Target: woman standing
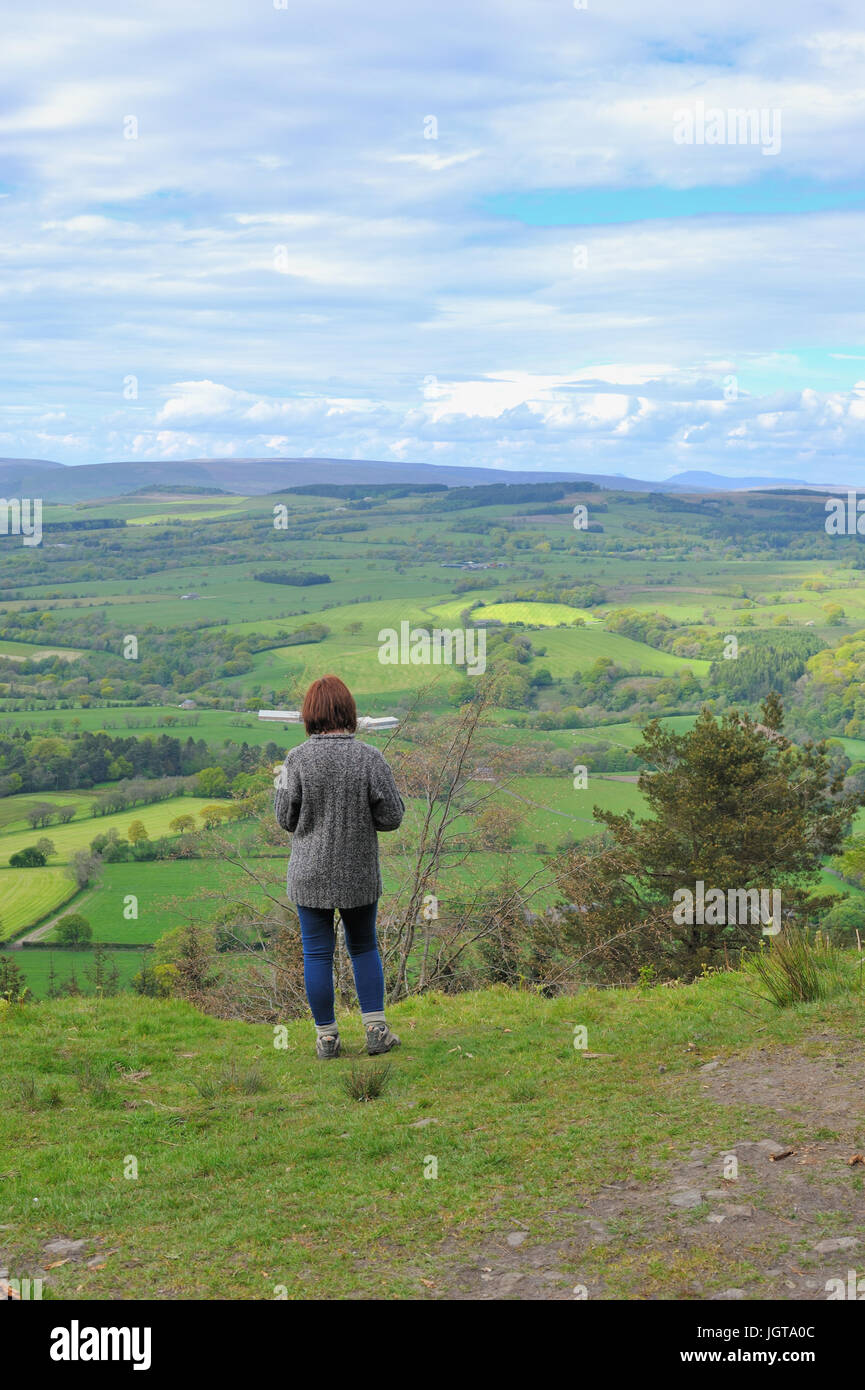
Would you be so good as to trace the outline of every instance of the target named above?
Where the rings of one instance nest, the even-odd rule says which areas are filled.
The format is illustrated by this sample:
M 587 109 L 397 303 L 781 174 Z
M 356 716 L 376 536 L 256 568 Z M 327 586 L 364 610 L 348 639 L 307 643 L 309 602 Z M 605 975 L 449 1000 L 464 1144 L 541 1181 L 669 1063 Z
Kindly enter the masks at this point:
M 308 739 L 288 753 L 277 783 L 275 813 L 279 826 L 294 834 L 287 876 L 287 895 L 297 906 L 302 936 L 305 986 L 316 1027 L 316 1054 L 321 1060 L 340 1056 L 340 1040 L 334 1012 L 333 959 L 335 946 L 334 909 L 339 909 L 365 1027 L 367 1053 L 377 1056 L 399 1045 L 399 1039 L 388 1027 L 384 1011 L 384 977 L 376 935 L 377 906 L 382 889 L 376 832 L 398 829 L 405 809 L 389 766 L 377 748 L 355 740 L 357 717 L 355 700 L 341 679 L 329 674 L 311 684 L 301 708 Z

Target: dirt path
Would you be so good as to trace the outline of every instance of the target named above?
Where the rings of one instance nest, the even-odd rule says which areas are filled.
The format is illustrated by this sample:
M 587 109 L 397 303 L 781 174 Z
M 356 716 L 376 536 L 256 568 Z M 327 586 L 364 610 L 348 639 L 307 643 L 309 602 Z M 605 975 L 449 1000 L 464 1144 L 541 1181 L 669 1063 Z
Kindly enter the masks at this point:
M 75 895 L 67 901 L 59 911 L 51 918 L 32 931 L 6 944 L 2 949 L 7 950 L 21 949 L 25 943 L 41 941 L 60 919 L 72 911 L 78 912 L 82 906 L 90 901 L 97 890 L 92 888 L 81 896 Z
M 817 1034 L 818 1056 L 792 1046 L 704 1064 L 700 1080 L 708 1106 L 751 1105 L 754 1113 L 744 1132 L 732 1132 L 724 1149 L 694 1148 L 677 1156 L 661 1179 L 644 1183 L 626 1175 L 572 1206 L 551 1210 L 524 1224 L 512 1218 L 510 1230 L 491 1228 L 489 1239 L 470 1253 L 449 1242 L 447 1271 L 430 1297 L 463 1300 L 564 1300 L 610 1298 L 716 1300 L 764 1299 L 825 1300 L 850 1284 L 850 1271 L 865 1277 L 865 1202 L 863 1184 L 865 1153 L 865 1048 L 827 1034 Z

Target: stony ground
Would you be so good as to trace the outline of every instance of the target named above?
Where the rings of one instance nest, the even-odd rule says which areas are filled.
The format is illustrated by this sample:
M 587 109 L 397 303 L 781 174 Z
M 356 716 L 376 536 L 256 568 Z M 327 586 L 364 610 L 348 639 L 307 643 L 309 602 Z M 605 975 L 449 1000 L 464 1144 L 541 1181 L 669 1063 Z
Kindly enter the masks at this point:
M 568 1300 L 611 1297 L 611 1271 L 620 1292 L 623 1278 L 630 1283 L 630 1296 L 641 1298 L 826 1299 L 829 1279 L 847 1279 L 854 1268 L 865 1292 L 865 1181 L 851 1181 L 851 1167 L 865 1176 L 865 1154 L 855 1147 L 865 1125 L 865 1051 L 824 1033 L 824 1056 L 813 1056 L 793 1048 L 705 1063 L 701 1080 L 708 1101 L 721 1105 L 746 1102 L 754 1106 L 754 1127 L 750 1134 L 734 1133 L 723 1150 L 691 1149 L 672 1165 L 662 1181 L 648 1187 L 625 1175 L 585 1203 L 547 1212 L 544 1231 L 519 1226 L 478 1249 L 469 1259 L 451 1243 L 449 1276 L 437 1296 L 458 1299 Z M 710 1295 L 703 1294 L 702 1271 L 730 1270 L 730 1288 Z

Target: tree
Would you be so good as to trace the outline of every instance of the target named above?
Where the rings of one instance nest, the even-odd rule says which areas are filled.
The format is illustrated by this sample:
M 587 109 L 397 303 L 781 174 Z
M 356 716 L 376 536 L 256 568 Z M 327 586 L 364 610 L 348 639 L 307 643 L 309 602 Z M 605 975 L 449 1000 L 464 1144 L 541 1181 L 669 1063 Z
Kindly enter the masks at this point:
M 44 866 L 46 862 L 46 856 L 37 846 L 30 846 L 11 855 L 9 861 L 10 866 L 14 868 L 31 868 Z
M 750 945 L 762 932 L 758 922 L 699 921 L 699 913 L 679 927 L 672 913 L 676 891 L 694 892 L 698 882 L 725 895 L 750 890 L 783 890 L 787 903 L 803 904 L 818 879 L 822 857 L 837 851 L 862 795 L 842 792 L 843 775 L 831 766 L 825 743 L 795 747 L 782 733 L 783 707 L 775 692 L 762 703 L 762 723 L 732 711 L 717 720 L 705 707 L 689 733 L 677 734 L 653 720 L 645 729 L 643 742 L 635 751 L 649 768 L 640 775 L 639 784 L 652 816 L 642 820 L 594 808 L 595 818 L 608 829 L 608 843 L 589 863 L 583 846 L 575 850 L 559 882 L 587 914 L 586 927 L 605 925 L 611 938 L 665 918 L 670 938 L 677 938 L 694 966 L 699 952 L 712 952 L 725 944 Z
M 31 991 L 26 985 L 22 971 L 15 961 L 8 956 L 0 955 L 0 1000 L 4 1000 L 9 1003 L 26 1003 L 30 997 Z
M 42 802 L 35 802 L 27 809 L 25 817 L 32 828 L 41 827 L 47 824 L 52 817 L 55 811 L 55 807 L 52 803 Z
M 842 847 L 842 851 L 835 861 L 835 866 L 845 878 L 861 886 L 865 872 L 865 835 L 856 835 L 849 838 Z
M 190 922 L 163 935 L 156 944 L 157 979 L 161 967 L 171 967 L 170 976 L 173 983 L 173 992 L 179 996 L 194 1001 L 200 998 L 219 981 L 219 972 L 214 968 L 217 949 L 215 933 L 212 927 Z
M 102 859 L 98 855 L 87 849 L 81 849 L 75 853 L 66 871 L 79 888 L 84 888 L 101 876 L 103 865 Z
M 833 943 L 848 946 L 856 945 L 857 932 L 860 940 L 865 932 L 865 916 L 860 905 L 848 897 L 835 903 L 826 915 L 821 919 L 820 928 Z
M 94 948 L 92 956 L 92 969 L 86 972 L 91 983 L 95 994 L 104 997 L 115 995 L 118 989 L 119 973 L 113 960 L 109 955 L 104 943 L 97 943 Z
M 169 830 L 174 833 L 179 834 L 194 832 L 196 828 L 195 818 L 191 815 L 187 813 L 174 818 L 169 824 Z
M 141 820 L 134 820 L 128 828 L 127 834 L 129 840 L 134 846 L 142 841 L 149 839 L 148 831 Z
M 511 806 L 493 803 L 486 806 L 476 817 L 475 826 L 479 845 L 482 850 L 497 852 L 503 852 L 509 849 L 513 843 L 516 830 L 520 820 L 519 813 Z
M 44 855 L 46 859 L 56 853 L 55 843 L 47 837 L 41 837 L 36 843 L 36 849 Z
M 152 997 L 167 997 L 168 989 L 161 981 L 148 957 L 145 957 L 141 970 L 132 977 L 131 984 L 133 990 L 141 996 Z
M 202 769 L 197 775 L 196 782 L 198 795 L 208 797 L 219 797 L 227 795 L 229 787 L 227 774 L 222 767 L 211 767 Z
M 61 917 L 57 924 L 57 937 L 62 945 L 74 947 L 79 946 L 92 939 L 92 928 L 88 920 L 80 914 L 72 913 Z

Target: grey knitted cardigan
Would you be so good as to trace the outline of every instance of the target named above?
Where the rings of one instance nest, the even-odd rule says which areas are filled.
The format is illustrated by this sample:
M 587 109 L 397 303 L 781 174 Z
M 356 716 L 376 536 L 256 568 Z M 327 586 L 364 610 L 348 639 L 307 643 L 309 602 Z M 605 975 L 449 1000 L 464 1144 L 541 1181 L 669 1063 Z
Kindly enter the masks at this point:
M 380 897 L 382 888 L 376 832 L 398 829 L 405 809 L 390 768 L 378 748 L 356 740 L 353 734 L 317 734 L 289 751 L 277 780 L 274 808 L 278 825 L 294 834 L 287 876 L 288 899 L 300 905 L 321 908 L 350 908 L 372 903 Z

